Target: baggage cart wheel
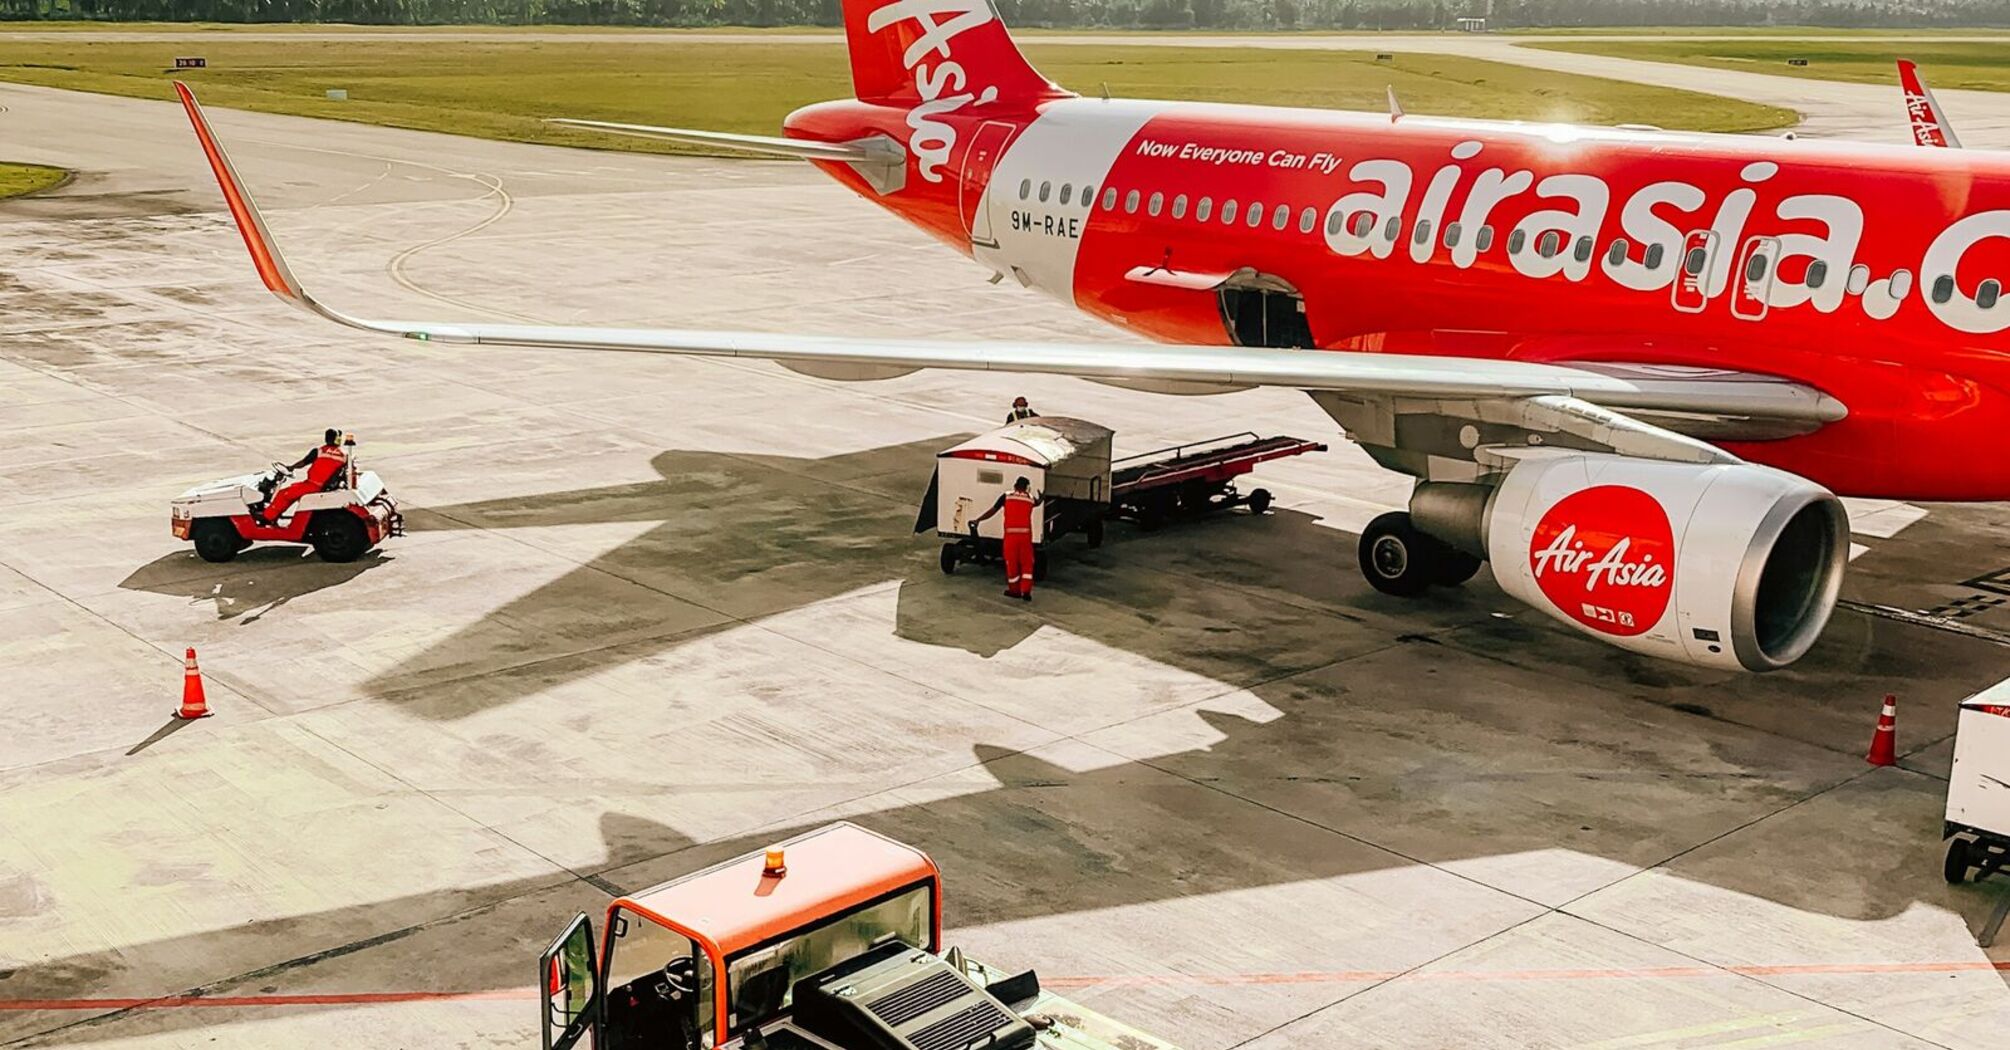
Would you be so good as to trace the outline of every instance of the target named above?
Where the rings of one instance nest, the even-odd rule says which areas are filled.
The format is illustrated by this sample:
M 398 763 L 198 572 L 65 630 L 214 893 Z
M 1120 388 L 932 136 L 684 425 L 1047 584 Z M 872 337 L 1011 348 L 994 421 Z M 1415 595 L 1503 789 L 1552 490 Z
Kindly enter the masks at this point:
M 1045 549 L 1035 549 L 1033 575 L 1036 582 L 1044 581 L 1047 574 L 1047 555 Z
M 1959 835 L 1950 840 L 1944 864 L 1944 879 L 1951 884 L 1961 884 L 1967 880 L 1967 874 L 1971 865 L 1969 844 L 1968 840 Z
M 956 544 L 946 542 L 941 549 L 939 561 L 941 570 L 946 576 L 954 573 L 959 560 L 959 552 Z
M 1251 514 L 1260 515 L 1266 513 L 1273 501 L 1272 495 L 1267 489 L 1259 488 L 1252 491 L 1248 496 L 1246 502 Z
M 215 563 L 228 562 L 249 545 L 226 518 L 200 518 L 191 523 L 191 537 L 196 553 L 205 561 Z
M 1104 537 L 1105 520 L 1101 515 L 1097 514 L 1089 519 L 1084 529 L 1085 541 L 1088 548 L 1093 549 L 1101 547 Z

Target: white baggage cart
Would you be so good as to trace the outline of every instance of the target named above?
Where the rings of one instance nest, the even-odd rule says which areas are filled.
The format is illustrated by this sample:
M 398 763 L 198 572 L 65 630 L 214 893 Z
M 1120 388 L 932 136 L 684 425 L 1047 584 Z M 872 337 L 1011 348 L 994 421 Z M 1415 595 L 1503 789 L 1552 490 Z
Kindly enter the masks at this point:
M 938 453 L 935 474 L 916 523 L 917 533 L 932 527 L 946 541 L 941 554 L 942 571 L 951 573 L 959 562 L 991 563 L 1002 557 L 1003 515 L 995 515 L 973 529 L 973 524 L 1024 476 L 1042 504 L 1032 521 L 1036 579 L 1045 578 L 1045 545 L 1071 532 L 1082 532 L 1091 548 L 1100 544 L 1110 497 L 1112 430 L 1093 423 L 1065 417 L 1037 417 L 1007 424 Z
M 2010 857 L 2010 679 L 1963 700 L 1959 709 L 1954 759 L 1949 785 L 1943 836 L 1949 840 L 1945 864 L 1945 878 L 1952 883 L 1965 882 L 1972 869 L 1979 880 L 2003 868 Z

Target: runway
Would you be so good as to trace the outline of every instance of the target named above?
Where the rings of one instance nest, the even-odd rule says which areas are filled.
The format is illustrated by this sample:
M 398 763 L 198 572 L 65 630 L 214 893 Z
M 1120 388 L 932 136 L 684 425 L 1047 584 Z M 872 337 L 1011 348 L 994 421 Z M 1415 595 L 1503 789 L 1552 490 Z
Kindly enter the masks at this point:
M 1506 599 L 1487 578 L 1417 603 L 1377 596 L 1354 571 L 1354 530 L 1408 493 L 1290 391 L 1173 400 L 1067 380 L 924 373 L 880 384 L 831 384 L 760 365 L 374 343 L 287 310 L 261 290 L 176 106 L 0 84 L 6 155 L 80 171 L 63 191 L 0 208 L 0 652 L 8 730 L 0 739 L 0 1047 L 535 1047 L 534 956 L 577 910 L 833 818 L 852 818 L 926 848 L 944 867 L 950 940 L 1005 966 L 1033 966 L 1081 1002 L 1187 1047 L 1994 1047 L 2010 1016 L 2006 951 L 1973 944 L 1995 889 L 1942 882 L 1939 832 L 1955 700 L 2003 677 L 2010 618 L 2005 508 L 1858 504 L 1849 600 L 1967 625 L 1966 633 L 1844 609 L 1810 658 L 1766 677 L 1702 673 L 1607 650 Z M 297 270 L 330 304 L 374 313 L 918 336 L 1126 338 L 988 276 L 801 167 L 573 151 L 231 111 L 212 112 Z M 1278 509 L 1061 551 L 1031 609 L 999 599 L 994 578 L 938 572 L 933 542 L 909 532 L 934 451 L 994 423 L 1013 395 L 1116 427 L 1121 453 L 1247 429 L 1329 439 L 1335 449 L 1259 472 Z M 209 566 L 168 536 L 167 500 L 187 485 L 292 458 L 326 426 L 343 426 L 407 506 L 413 533 L 349 567 L 264 550 Z M 187 645 L 199 649 L 217 718 L 169 725 Z M 1884 692 L 1900 692 L 1900 767 L 1870 770 L 1861 755 Z M 1836 92 L 1838 122 L 1869 95 Z

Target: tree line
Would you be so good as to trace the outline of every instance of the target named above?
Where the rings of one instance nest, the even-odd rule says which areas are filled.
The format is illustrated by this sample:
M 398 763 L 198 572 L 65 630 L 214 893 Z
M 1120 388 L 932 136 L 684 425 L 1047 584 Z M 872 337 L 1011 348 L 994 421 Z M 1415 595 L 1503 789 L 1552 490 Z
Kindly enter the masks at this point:
M 1014 26 L 1253 30 L 1276 29 L 1450 29 L 1460 17 L 1486 17 L 1490 28 L 1663 25 L 1680 26 L 1793 25 L 1890 28 L 2010 25 L 2010 0 L 994 0 L 1002 16 Z M 0 0 L 0 20 L 73 19 L 116 21 L 196 21 L 232 23 L 337 22 L 404 25 L 451 24 L 541 24 L 683 26 L 838 25 L 839 0 Z

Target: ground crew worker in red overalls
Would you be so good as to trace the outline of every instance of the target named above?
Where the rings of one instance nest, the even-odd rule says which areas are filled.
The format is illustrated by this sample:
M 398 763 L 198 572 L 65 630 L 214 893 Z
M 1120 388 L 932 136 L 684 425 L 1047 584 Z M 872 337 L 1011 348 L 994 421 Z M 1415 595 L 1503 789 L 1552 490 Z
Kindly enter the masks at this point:
M 1001 495 L 993 507 L 971 523 L 972 529 L 993 515 L 1003 511 L 1003 553 L 1008 585 L 1004 595 L 1031 602 L 1036 556 L 1032 539 L 1032 517 L 1034 509 L 1042 503 L 1041 497 L 1030 493 L 1030 480 L 1022 475 L 1016 481 L 1012 491 Z
M 261 525 L 271 526 L 296 502 L 302 497 L 325 490 L 331 481 L 347 467 L 348 456 L 340 441 L 340 431 L 331 428 L 325 431 L 323 445 L 310 450 L 301 460 L 288 466 L 288 471 L 297 472 L 304 468 L 307 472 L 304 479 L 279 489 L 272 497 L 267 505 L 256 512 L 256 518 Z

